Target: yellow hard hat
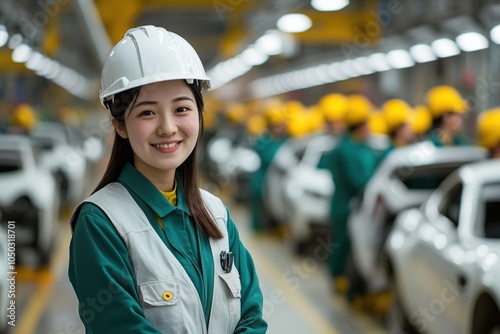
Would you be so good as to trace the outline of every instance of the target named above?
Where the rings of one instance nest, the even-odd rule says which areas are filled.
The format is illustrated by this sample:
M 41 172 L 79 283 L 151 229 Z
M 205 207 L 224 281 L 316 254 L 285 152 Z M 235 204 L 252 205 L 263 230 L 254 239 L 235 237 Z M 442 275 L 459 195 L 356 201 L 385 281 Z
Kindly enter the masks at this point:
M 253 114 L 247 121 L 247 129 L 248 133 L 252 135 L 257 136 L 261 134 L 265 131 L 267 124 L 266 120 L 264 116 L 259 114 Z
M 390 99 L 383 104 L 382 109 L 383 114 L 387 125 L 387 129 L 389 133 L 393 132 L 396 129 L 403 124 L 408 122 L 411 110 L 410 106 L 404 101 L 400 99 Z
M 17 126 L 23 127 L 27 130 L 31 130 L 35 127 L 37 119 L 35 110 L 28 104 L 23 103 L 16 107 L 11 119 L 12 125 Z
M 375 112 L 370 115 L 369 122 L 369 124 L 371 132 L 379 134 L 386 134 L 388 133 L 388 129 L 386 121 L 384 116 L 382 112 Z
M 286 123 L 287 119 L 287 106 L 282 101 L 278 100 L 271 100 L 266 104 L 265 109 L 265 115 L 269 125 L 278 125 Z
M 289 118 L 293 118 L 294 116 L 303 112 L 304 112 L 305 108 L 305 106 L 299 101 L 295 100 L 291 100 L 286 103 L 286 108 L 285 106 L 286 112 Z
M 300 137 L 305 135 L 309 133 L 310 131 L 310 125 L 308 117 L 305 112 L 295 114 L 292 118 L 291 117 L 287 125 L 287 130 L 291 137 Z
M 467 111 L 468 107 L 467 100 L 463 99 L 459 92 L 454 88 L 450 86 L 442 85 L 441 86 L 437 86 L 429 90 L 426 97 L 428 106 L 434 119 L 442 116 L 444 113 L 449 112 L 463 113 Z
M 361 124 L 362 123 L 368 121 L 370 113 L 372 109 L 372 104 L 368 99 L 363 96 L 358 94 L 354 94 L 347 97 L 347 107 L 344 121 L 345 121 L 346 125 L 350 127 Z
M 478 143 L 482 146 L 489 149 L 493 148 L 500 145 L 500 107 L 498 107 L 485 111 L 479 115 L 477 124 L 478 138 Z
M 413 130 L 417 134 L 422 134 L 428 131 L 432 126 L 432 117 L 430 111 L 427 107 L 422 105 L 419 105 L 414 107 L 413 111 L 410 116 L 410 124 Z
M 326 95 L 321 98 L 318 104 L 319 108 L 325 117 L 329 121 L 343 121 L 345 116 L 347 105 L 347 99 L 344 95 L 336 93 L 332 93 Z
M 310 107 L 307 113 L 308 114 L 309 124 L 309 130 L 312 132 L 320 130 L 323 126 L 325 117 L 321 110 L 319 106 L 314 106 Z

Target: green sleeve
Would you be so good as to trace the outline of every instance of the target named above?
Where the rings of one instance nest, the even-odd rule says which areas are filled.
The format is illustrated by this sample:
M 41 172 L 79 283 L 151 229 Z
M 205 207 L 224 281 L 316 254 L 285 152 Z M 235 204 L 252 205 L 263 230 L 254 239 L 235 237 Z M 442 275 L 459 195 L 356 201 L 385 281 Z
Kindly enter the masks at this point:
M 122 334 L 129 333 L 161 333 L 147 321 L 139 304 L 132 266 L 128 256 L 128 251 L 124 242 L 103 212 L 96 206 L 92 204 L 85 204 L 79 215 L 70 246 L 69 277 L 79 301 L 79 313 L 87 333 L 118 333 Z
M 344 151 L 345 157 L 343 160 L 345 164 L 344 170 L 346 171 L 346 175 L 348 179 L 350 184 L 357 190 L 355 191 L 360 191 L 366 184 L 369 180 L 373 174 L 375 170 L 375 166 L 376 162 L 375 155 L 370 155 L 369 151 L 360 152 L 360 151 L 353 150 L 349 152 Z
M 230 249 L 233 252 L 235 264 L 239 271 L 242 288 L 241 293 L 241 318 L 234 333 L 256 334 L 266 333 L 268 326 L 262 316 L 263 298 L 254 264 L 251 256 L 240 240 L 237 229 L 228 212 L 228 220 L 227 224 Z

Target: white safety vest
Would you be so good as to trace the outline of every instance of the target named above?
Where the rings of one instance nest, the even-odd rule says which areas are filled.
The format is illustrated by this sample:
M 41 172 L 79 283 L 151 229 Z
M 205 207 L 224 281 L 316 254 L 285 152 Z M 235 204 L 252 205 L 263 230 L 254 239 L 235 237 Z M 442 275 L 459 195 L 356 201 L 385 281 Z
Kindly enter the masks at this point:
M 92 202 L 103 210 L 127 245 L 135 275 L 140 303 L 147 320 L 163 333 L 203 333 L 214 334 L 233 333 L 240 319 L 241 313 L 241 284 L 238 270 L 234 264 L 230 273 L 225 272 L 221 266 L 220 255 L 222 251 L 229 252 L 227 225 L 227 211 L 221 200 L 208 192 L 201 190 L 202 197 L 205 204 L 224 237 L 220 240 L 210 239 L 214 265 L 214 279 L 213 296 L 208 331 L 206 324 L 202 305 L 197 290 L 184 268 L 163 242 L 153 228 L 144 213 L 126 189 L 117 182 L 109 184 L 82 202 Z M 71 221 L 75 222 L 76 217 L 72 216 Z

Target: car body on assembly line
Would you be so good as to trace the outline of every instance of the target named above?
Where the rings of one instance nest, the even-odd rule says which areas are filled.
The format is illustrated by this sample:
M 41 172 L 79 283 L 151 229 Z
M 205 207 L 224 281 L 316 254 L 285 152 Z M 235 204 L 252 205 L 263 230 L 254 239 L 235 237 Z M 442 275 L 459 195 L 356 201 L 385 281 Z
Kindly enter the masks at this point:
M 319 168 L 320 161 L 325 154 L 329 154 L 334 148 L 337 142 L 335 138 L 329 135 L 314 135 L 307 137 L 287 140 L 279 149 L 266 175 L 264 190 L 264 197 L 267 209 L 276 221 L 289 225 L 292 238 L 298 247 L 307 242 L 314 236 L 313 229 L 319 226 L 323 228 L 327 227 L 330 212 L 331 200 L 334 189 L 333 179 L 330 170 Z
M 430 142 L 426 141 L 394 150 L 381 162 L 374 175 L 367 184 L 361 198 L 353 201 L 353 209 L 348 221 L 348 227 L 351 238 L 353 259 L 356 279 L 361 281 L 369 292 L 377 292 L 388 288 L 385 264 L 385 256 L 383 249 L 386 238 L 392 227 L 395 218 L 398 213 L 406 209 L 420 206 L 449 174 L 464 164 L 485 159 L 488 153 L 483 149 L 473 146 L 451 147 L 437 147 Z
M 414 331 L 429 333 L 450 334 L 472 333 L 491 334 L 500 333 L 500 161 L 485 161 L 464 166 L 448 177 L 421 207 L 405 211 L 398 215 L 393 229 L 387 240 L 386 247 L 394 280 L 395 302 L 390 312 L 389 323 L 391 332 Z
M 81 200 L 83 196 L 85 181 L 86 160 L 82 154 L 68 144 L 63 124 L 47 122 L 40 122 L 32 134 L 34 147 L 39 151 L 40 159 L 40 165 L 55 175 L 57 182 L 58 180 L 59 190 L 63 206 L 75 204 Z
M 46 264 L 49 259 L 55 231 L 54 227 L 58 220 L 59 200 L 59 195 L 55 180 L 51 174 L 37 165 L 31 140 L 26 137 L 18 135 L 0 135 L 0 190 L 0 210 L 3 224 L 14 220 L 16 227 L 16 248 L 29 247 L 35 249 L 42 264 Z

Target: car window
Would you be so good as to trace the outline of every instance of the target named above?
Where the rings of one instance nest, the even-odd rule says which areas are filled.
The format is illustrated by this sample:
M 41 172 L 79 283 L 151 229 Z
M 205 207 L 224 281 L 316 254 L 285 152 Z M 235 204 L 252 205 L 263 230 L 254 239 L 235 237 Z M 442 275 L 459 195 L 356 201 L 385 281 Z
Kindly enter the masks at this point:
M 45 152 L 53 150 L 55 148 L 55 144 L 53 138 L 47 137 L 40 137 L 36 136 L 33 141 L 33 145 L 36 150 L 40 152 Z
M 22 169 L 22 162 L 21 155 L 20 151 L 12 150 L 0 150 L 0 173 L 6 173 L 16 171 Z
M 478 221 L 476 226 L 478 226 L 480 231 L 479 236 L 496 239 L 500 238 L 500 182 L 495 184 L 488 184 L 483 187 L 478 208 L 478 213 L 477 217 Z
M 444 216 L 450 220 L 455 227 L 459 227 L 458 226 L 460 211 L 460 207 L 462 192 L 463 185 L 459 183 L 452 188 L 447 194 L 445 194 L 438 209 L 440 214 Z
M 415 190 L 432 190 L 437 188 L 445 178 L 462 165 L 467 163 L 463 161 L 461 162 L 455 162 L 443 164 L 416 166 L 401 166 L 395 169 L 392 174 L 392 177 L 400 180 L 408 189 Z

